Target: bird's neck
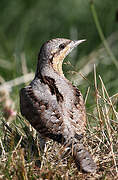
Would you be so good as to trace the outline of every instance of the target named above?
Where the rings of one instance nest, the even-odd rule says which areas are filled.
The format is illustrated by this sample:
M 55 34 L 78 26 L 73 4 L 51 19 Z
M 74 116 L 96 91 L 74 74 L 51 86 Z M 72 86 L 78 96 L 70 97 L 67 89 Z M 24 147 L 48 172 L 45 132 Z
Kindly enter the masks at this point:
M 63 61 L 57 61 L 57 59 L 55 57 L 52 63 L 53 70 L 57 72 L 60 76 L 64 77 L 64 76 L 62 68 Z
M 36 72 L 35 77 L 42 77 L 47 76 L 52 78 L 57 79 L 61 78 L 66 79 L 63 73 L 62 66 L 63 61 L 57 61 L 56 58 L 55 59 L 54 58 L 52 62 L 51 62 L 47 60 L 47 62 L 45 59 L 40 62 L 40 58 L 37 65 L 37 69 Z

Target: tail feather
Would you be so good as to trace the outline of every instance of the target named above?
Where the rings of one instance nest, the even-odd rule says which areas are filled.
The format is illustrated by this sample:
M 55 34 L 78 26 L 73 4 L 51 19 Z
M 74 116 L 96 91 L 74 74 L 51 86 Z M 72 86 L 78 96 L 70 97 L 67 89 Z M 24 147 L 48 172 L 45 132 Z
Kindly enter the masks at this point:
M 96 171 L 96 165 L 90 154 L 85 148 L 82 143 L 75 142 L 73 145 L 73 156 L 75 160 L 75 162 L 77 166 L 78 169 L 80 169 L 85 172 L 89 172 L 92 173 Z

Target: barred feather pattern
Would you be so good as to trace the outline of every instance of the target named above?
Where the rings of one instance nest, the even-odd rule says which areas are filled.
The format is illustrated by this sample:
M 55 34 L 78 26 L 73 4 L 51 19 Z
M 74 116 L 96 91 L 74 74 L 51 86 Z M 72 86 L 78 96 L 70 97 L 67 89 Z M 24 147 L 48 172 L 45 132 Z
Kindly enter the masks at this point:
M 68 144 L 68 142 L 77 167 L 86 172 L 95 172 L 96 166 L 89 152 L 87 151 L 82 143 L 82 139 L 81 136 L 85 134 L 86 126 L 86 114 L 84 102 L 83 97 L 80 91 L 74 86 L 73 86 L 71 82 L 64 77 L 62 70 L 62 61 L 74 47 L 76 47 L 79 41 L 73 41 L 65 39 L 55 39 L 45 43 L 42 47 L 39 56 L 35 77 L 31 83 L 20 91 L 20 105 L 21 113 L 31 124 L 43 137 L 50 138 L 62 144 Z
M 76 165 L 78 169 L 80 169 L 85 172 L 89 172 L 91 173 L 95 172 L 96 168 L 96 166 L 95 162 L 94 162 L 92 157 L 88 151 L 86 149 L 83 144 L 75 139 L 73 139 L 73 143 L 72 147 L 73 151 L 73 155 L 75 162 Z

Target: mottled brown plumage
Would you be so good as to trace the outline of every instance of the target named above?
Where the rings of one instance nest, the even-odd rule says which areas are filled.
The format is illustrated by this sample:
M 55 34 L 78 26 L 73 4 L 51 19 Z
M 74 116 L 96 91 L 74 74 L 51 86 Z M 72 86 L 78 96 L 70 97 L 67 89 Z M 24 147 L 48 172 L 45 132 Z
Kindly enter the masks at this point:
M 81 92 L 66 79 L 63 73 L 62 68 L 62 64 L 64 59 L 72 50 L 75 47 L 85 40 L 76 41 L 72 41 L 67 39 L 61 39 L 57 38 L 46 42 L 42 47 L 39 54 L 37 68 L 36 72 L 35 77 L 31 83 L 20 91 L 20 105 L 21 113 L 42 136 L 50 138 L 58 142 L 63 144 L 67 144 L 71 149 L 73 153 L 72 154 L 75 160 L 77 167 L 80 167 L 83 171 L 88 172 L 95 172 L 96 166 L 90 154 L 84 147 L 82 143 L 82 136 L 84 135 L 86 127 L 86 116 L 85 107 L 83 99 Z

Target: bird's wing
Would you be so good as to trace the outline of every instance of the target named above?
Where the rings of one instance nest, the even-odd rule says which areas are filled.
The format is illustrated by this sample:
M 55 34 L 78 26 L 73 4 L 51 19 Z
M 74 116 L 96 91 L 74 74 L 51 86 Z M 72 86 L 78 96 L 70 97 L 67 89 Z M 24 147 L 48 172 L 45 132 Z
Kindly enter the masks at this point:
M 28 86 L 26 87 L 21 89 L 20 94 L 20 105 L 21 113 L 31 124 L 35 129 L 43 135 L 53 139 L 59 142 L 61 142 L 63 138 L 62 136 L 62 132 L 60 128 L 62 123 L 62 119 L 61 114 L 59 111 L 59 108 L 54 96 L 53 95 L 53 99 L 50 100 L 50 96 L 48 93 L 46 96 L 46 92 L 44 92 L 45 96 L 42 95 L 39 90 L 37 91 L 33 89 L 32 90 L 32 86 Z

